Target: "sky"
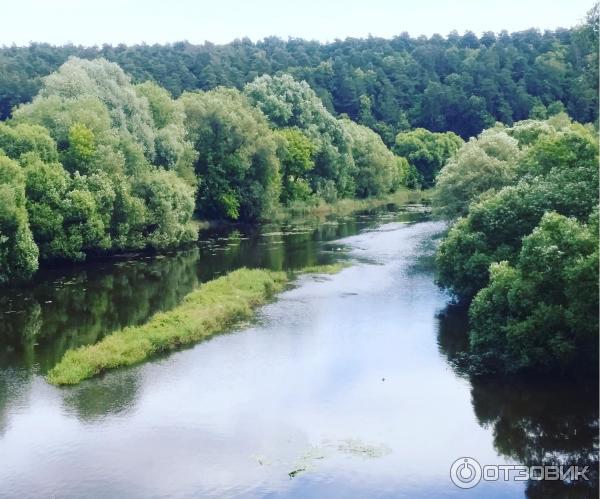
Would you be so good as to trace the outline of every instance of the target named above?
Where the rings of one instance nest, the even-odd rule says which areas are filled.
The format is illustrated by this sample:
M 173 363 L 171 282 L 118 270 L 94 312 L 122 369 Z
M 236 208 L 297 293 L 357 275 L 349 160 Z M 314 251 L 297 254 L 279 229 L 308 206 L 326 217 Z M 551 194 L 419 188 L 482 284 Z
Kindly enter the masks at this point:
M 485 31 L 517 31 L 533 27 L 548 29 L 572 26 L 583 20 L 594 0 L 300 0 L 291 1 L 277 0 L 76 0 L 0 0 L 3 24 L 0 34 L 0 45 L 25 45 L 33 41 L 57 44 L 71 43 L 85 45 L 151 43 L 162 43 L 186 40 L 192 43 L 226 43 L 237 38 L 247 37 L 255 41 L 267 36 L 298 37 L 326 42 L 337 38 L 374 36 L 389 38 L 405 31 L 413 36 L 439 34 L 445 35 L 454 29 L 463 34 L 467 29 L 479 34 Z

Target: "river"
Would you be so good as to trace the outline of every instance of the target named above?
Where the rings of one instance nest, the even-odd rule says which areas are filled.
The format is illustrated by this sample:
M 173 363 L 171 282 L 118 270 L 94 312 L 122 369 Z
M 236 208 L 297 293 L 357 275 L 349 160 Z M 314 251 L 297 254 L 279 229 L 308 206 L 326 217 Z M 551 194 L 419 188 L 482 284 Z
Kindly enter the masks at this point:
M 595 383 L 471 380 L 451 362 L 466 346 L 466 317 L 434 283 L 432 255 L 445 226 L 419 210 L 388 207 L 370 212 L 255 227 L 227 226 L 203 232 L 197 247 L 165 255 L 112 259 L 40 272 L 31 284 L 0 291 L 0 498 L 292 497 L 296 498 L 597 497 L 598 393 Z M 70 388 L 54 388 L 43 377 L 68 348 L 93 343 L 117 327 L 144 322 L 156 311 L 170 309 L 198 284 L 241 266 L 289 269 L 344 259 L 352 265 L 334 276 L 304 276 L 259 312 L 255 320 L 206 342 L 132 368 L 117 370 Z M 573 482 L 483 480 L 468 492 L 450 481 L 450 465 L 465 455 L 485 465 L 560 463 L 590 465 L 594 480 Z

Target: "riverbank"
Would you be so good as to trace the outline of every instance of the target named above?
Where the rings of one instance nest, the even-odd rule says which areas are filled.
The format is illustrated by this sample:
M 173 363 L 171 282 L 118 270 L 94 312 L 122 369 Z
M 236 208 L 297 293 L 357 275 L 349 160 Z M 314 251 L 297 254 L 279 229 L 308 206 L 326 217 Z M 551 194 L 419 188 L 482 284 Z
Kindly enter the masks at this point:
M 399 189 L 398 191 L 379 197 L 371 197 L 362 199 L 352 198 L 347 198 L 341 199 L 332 203 L 327 203 L 320 198 L 314 204 L 303 202 L 292 203 L 292 205 L 281 207 L 272 217 L 272 221 L 281 221 L 294 218 L 308 216 L 324 216 L 332 214 L 343 216 L 358 211 L 375 209 L 390 204 L 398 205 L 413 204 L 429 204 L 430 196 L 430 191 Z
M 260 269 L 241 268 L 206 283 L 184 297 L 182 304 L 169 311 L 156 314 L 146 323 L 139 326 L 126 327 L 107 336 L 98 343 L 67 351 L 60 362 L 48 373 L 47 380 L 53 385 L 73 385 L 111 369 L 137 364 L 159 353 L 175 350 L 183 346 L 203 341 L 252 316 L 256 308 L 265 303 L 276 293 L 282 290 L 287 282 L 297 274 Z M 343 262 L 309 267 L 298 273 L 314 273 L 333 274 L 348 265 Z

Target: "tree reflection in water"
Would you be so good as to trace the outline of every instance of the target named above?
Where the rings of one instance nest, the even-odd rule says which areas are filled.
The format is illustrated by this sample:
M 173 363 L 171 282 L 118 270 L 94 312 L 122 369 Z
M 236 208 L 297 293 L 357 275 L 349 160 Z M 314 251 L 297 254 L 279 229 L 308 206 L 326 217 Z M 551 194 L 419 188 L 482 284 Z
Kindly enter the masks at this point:
M 598 475 L 598 389 L 597 380 L 497 379 L 469 377 L 458 361 L 468 346 L 468 319 L 465 307 L 450 305 L 439 314 L 438 341 L 439 347 L 458 375 L 470 379 L 473 409 L 480 425 L 493 430 L 495 450 L 513 462 L 529 466 L 548 465 L 589 466 L 588 481 L 547 481 L 529 480 L 525 494 L 532 498 L 579 498 L 598 497 L 599 484 Z

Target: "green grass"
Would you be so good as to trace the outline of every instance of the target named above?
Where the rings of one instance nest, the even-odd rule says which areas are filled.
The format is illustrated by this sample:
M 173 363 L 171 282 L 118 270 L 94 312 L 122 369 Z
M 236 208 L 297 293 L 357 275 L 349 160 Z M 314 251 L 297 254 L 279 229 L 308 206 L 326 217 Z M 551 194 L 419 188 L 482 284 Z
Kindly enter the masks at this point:
M 337 263 L 308 266 L 301 269 L 298 273 L 305 274 L 309 273 L 314 274 L 335 274 L 348 267 L 352 264 L 348 262 L 335 262 Z
M 265 303 L 276 293 L 284 289 L 287 282 L 298 274 L 333 274 L 350 265 L 347 261 L 338 263 L 308 266 L 300 270 L 287 273 L 267 270 L 242 268 L 203 284 L 185 297 L 180 305 L 172 310 L 154 315 L 147 323 L 137 326 L 130 326 L 114 332 L 95 344 L 68 350 L 58 364 L 48 372 L 47 379 L 53 385 L 73 385 L 111 369 L 137 364 L 159 353 L 170 351 L 205 340 L 251 317 L 257 307 Z
M 182 346 L 205 340 L 252 316 L 255 308 L 267 302 L 273 294 L 283 289 L 289 277 L 285 272 L 277 272 L 266 270 L 253 270 L 242 268 L 204 284 L 186 296 L 181 305 L 167 312 L 155 314 L 145 325 L 127 327 L 112 333 L 96 344 L 67 351 L 60 362 L 49 372 L 47 378 L 49 382 L 55 385 L 72 385 L 110 369 L 137 364 L 158 353 L 174 350 Z
M 373 197 L 362 199 L 341 199 L 333 203 L 327 203 L 320 199 L 315 203 L 297 202 L 293 203 L 289 206 L 281 207 L 273 217 L 273 220 L 285 220 L 291 218 L 302 216 L 323 216 L 332 214 L 341 215 L 347 215 L 359 211 L 374 209 L 389 204 L 395 204 L 400 205 L 414 203 L 422 203 L 427 204 L 429 199 L 428 191 L 401 189 L 393 193 L 379 197 Z

